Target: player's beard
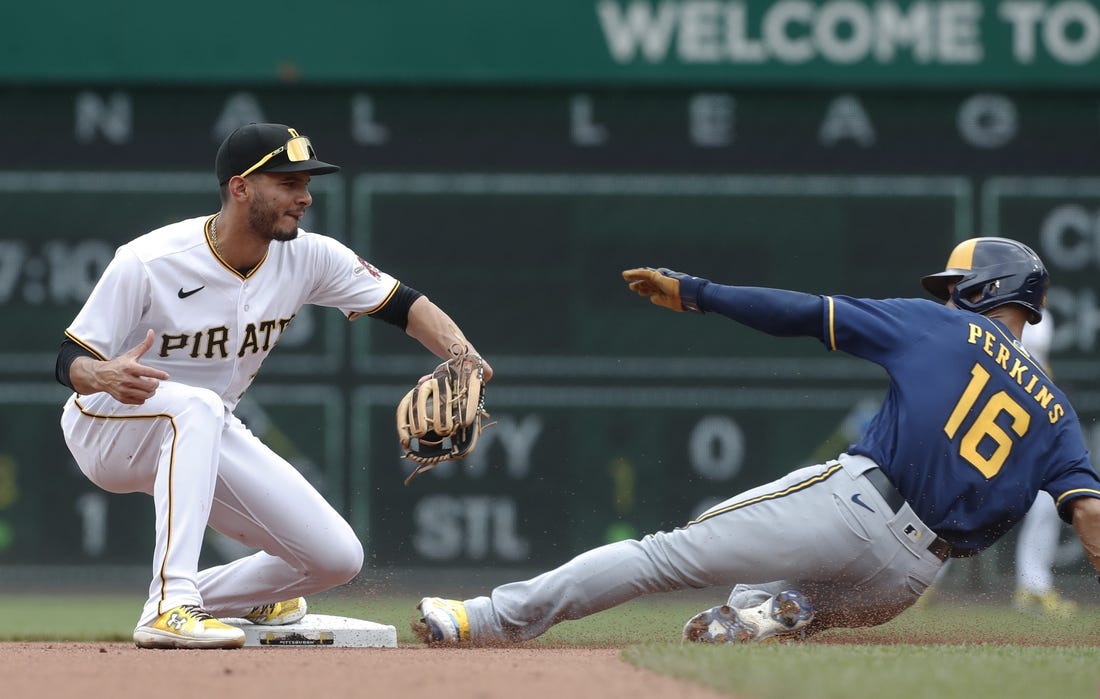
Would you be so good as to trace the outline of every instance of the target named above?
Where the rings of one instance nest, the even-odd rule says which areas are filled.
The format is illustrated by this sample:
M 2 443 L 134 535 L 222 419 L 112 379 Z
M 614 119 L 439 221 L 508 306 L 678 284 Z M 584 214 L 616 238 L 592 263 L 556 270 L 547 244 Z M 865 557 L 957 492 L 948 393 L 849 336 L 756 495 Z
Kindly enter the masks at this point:
M 295 239 L 298 234 L 297 220 L 289 227 L 277 228 L 277 223 L 282 216 L 281 212 L 261 201 L 253 200 L 249 208 L 248 220 L 250 228 L 255 231 L 260 232 L 270 240 L 285 242 Z

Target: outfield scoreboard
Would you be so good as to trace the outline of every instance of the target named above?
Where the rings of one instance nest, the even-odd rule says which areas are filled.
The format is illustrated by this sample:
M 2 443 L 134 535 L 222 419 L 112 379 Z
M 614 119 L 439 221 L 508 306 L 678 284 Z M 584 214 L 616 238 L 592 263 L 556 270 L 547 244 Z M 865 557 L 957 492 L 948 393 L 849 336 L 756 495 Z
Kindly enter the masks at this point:
M 682 524 L 710 503 L 843 447 L 843 432 L 885 391 L 885 374 L 873 365 L 828 353 L 814 339 L 772 339 L 716 317 L 668 313 L 627 292 L 619 272 L 633 266 L 664 266 L 730 283 L 877 297 L 922 295 L 918 277 L 941 268 L 953 244 L 975 234 L 1012 236 L 1034 247 L 1051 267 L 1055 372 L 1093 431 L 1100 408 L 1095 359 L 1100 319 L 1095 280 L 1100 258 L 1100 91 L 828 90 L 613 88 L 595 84 L 587 88 L 333 87 L 240 89 L 171 87 L 1 88 L 0 188 L 7 224 L 0 238 L 0 310 L 9 329 L 0 346 L 0 563 L 145 563 L 152 541 L 151 500 L 102 494 L 80 475 L 64 447 L 57 422 L 66 392 L 52 382 L 53 356 L 65 330 L 119 243 L 168 222 L 218 210 L 213 156 L 224 134 L 243 121 L 284 121 L 310 136 L 321 157 L 344 168 L 312 182 L 314 201 L 303 226 L 342 239 L 368 260 L 431 297 L 454 317 L 497 370 L 487 393 L 492 422 L 475 454 L 402 484 L 410 465 L 399 458 L 393 421 L 397 400 L 435 361 L 396 328 L 364 319 L 348 324 L 335 309 L 303 308 L 241 407 L 252 429 L 309 475 L 355 526 L 378 566 L 546 565 L 602 542 Z M 231 558 L 230 545 L 213 536 L 206 556 Z

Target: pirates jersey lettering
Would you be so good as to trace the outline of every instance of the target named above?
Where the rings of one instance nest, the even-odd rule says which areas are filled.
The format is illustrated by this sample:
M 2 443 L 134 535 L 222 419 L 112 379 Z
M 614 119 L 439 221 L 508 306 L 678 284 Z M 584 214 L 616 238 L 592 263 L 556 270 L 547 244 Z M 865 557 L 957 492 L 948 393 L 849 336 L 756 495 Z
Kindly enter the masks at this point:
M 230 327 L 220 326 L 193 333 L 173 334 L 162 333 L 158 356 L 167 358 L 170 352 L 180 350 L 188 351 L 191 358 L 203 357 L 207 359 L 218 358 L 224 359 L 230 355 L 227 347 L 232 339 L 230 335 Z M 248 353 L 268 352 L 294 317 L 246 323 L 243 332 L 243 337 L 236 355 L 239 359 Z

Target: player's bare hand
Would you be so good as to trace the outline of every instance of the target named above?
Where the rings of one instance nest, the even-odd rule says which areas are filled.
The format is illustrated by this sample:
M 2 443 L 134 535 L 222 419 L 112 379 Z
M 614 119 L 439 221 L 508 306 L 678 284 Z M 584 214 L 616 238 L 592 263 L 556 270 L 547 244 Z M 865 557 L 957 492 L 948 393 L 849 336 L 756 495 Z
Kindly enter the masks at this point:
M 483 383 L 488 383 L 493 375 L 493 370 L 490 364 L 481 356 L 482 368 L 483 373 L 482 378 Z M 433 377 L 432 373 L 421 376 L 417 383 L 418 385 Z
M 154 334 L 151 328 L 141 343 L 115 358 L 104 362 L 95 362 L 92 370 L 98 390 L 105 391 L 121 403 L 141 405 L 155 394 L 161 380 L 166 380 L 170 376 L 165 372 L 142 364 L 140 360 L 153 344 Z

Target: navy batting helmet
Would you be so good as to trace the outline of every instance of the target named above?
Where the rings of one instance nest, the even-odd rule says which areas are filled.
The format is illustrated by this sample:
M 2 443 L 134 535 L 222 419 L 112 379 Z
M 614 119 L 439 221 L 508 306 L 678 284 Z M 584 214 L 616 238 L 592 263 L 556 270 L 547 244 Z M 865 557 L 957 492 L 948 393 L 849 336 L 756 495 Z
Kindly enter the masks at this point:
M 950 299 L 960 308 L 979 313 L 1010 303 L 1020 304 L 1030 311 L 1029 323 L 1038 323 L 1044 310 L 1050 278 L 1042 260 L 1027 246 L 1014 240 L 996 237 L 982 237 L 961 242 L 950 254 L 945 271 L 923 277 L 921 281 L 924 288 L 939 299 L 946 301 Z M 955 283 L 954 289 L 949 291 L 949 283 Z

